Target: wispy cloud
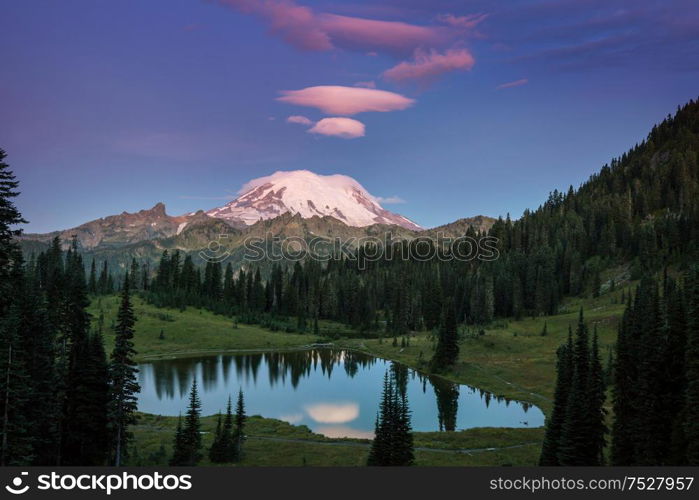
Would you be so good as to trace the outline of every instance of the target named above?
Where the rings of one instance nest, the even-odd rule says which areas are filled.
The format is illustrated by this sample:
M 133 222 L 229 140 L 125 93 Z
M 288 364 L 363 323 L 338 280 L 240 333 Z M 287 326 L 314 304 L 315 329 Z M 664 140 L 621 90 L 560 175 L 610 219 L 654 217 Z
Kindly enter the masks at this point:
M 318 17 L 319 25 L 339 47 L 356 50 L 378 49 L 397 54 L 410 53 L 415 47 L 424 46 L 436 46 L 444 44 L 449 39 L 449 30 L 440 26 L 424 26 L 395 21 L 387 21 L 329 14 L 320 14 Z
M 528 83 L 528 79 L 524 78 L 525 79 L 521 79 L 501 84 L 496 87 L 496 90 L 511 88 L 520 86 L 525 85 Z
M 465 29 L 473 29 L 489 16 L 486 14 L 476 14 L 461 16 L 456 16 L 452 14 L 441 14 L 437 16 L 437 20 L 440 22 L 456 28 Z
M 427 51 L 419 49 L 415 51 L 414 60 L 402 62 L 384 72 L 383 77 L 388 80 L 395 81 L 418 80 L 418 81 L 427 82 L 431 81 L 445 73 L 457 70 L 462 71 L 470 70 L 476 62 L 469 50 L 465 49 L 451 49 L 441 53 L 435 50 Z
M 268 24 L 271 32 L 279 36 L 288 43 L 303 50 L 320 51 L 330 50 L 334 47 L 329 35 L 319 25 L 316 15 L 311 8 L 297 5 L 291 0 L 218 0 L 219 4 L 231 7 L 243 13 L 256 15 L 264 19 Z
M 377 196 L 376 195 L 376 199 L 379 203 L 386 204 L 401 204 L 406 203 L 406 200 L 398 196 L 383 197 Z

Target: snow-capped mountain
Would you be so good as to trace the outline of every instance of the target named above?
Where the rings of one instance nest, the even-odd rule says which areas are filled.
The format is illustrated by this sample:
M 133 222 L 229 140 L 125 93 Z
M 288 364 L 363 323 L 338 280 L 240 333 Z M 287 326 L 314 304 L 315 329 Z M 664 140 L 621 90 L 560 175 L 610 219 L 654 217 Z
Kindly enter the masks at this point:
M 354 179 L 344 175 L 319 175 L 306 170 L 279 171 L 269 176 L 257 178 L 246 184 L 240 192 L 240 196 L 222 207 L 209 210 L 206 214 L 212 217 L 220 218 L 233 223 L 243 223 L 249 226 L 261 220 L 274 218 L 286 213 L 297 214 L 304 218 L 310 218 L 314 216 L 331 216 L 350 226 L 361 227 L 377 224 L 389 224 L 398 225 L 411 230 L 422 230 L 420 226 L 407 218 L 384 209 L 376 198 Z

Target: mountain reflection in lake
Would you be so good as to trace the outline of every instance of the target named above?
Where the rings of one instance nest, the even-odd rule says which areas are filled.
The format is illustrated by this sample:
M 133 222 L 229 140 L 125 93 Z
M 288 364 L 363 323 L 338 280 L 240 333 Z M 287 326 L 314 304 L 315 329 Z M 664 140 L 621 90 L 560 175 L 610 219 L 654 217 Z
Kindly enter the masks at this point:
M 195 376 L 199 384 L 203 415 L 210 415 L 224 410 L 229 395 L 235 397 L 240 387 L 244 392 L 248 414 L 280 419 L 290 423 L 306 425 L 315 432 L 331 437 L 372 437 L 385 371 L 393 370 L 399 383 L 407 393 L 411 412 L 413 429 L 417 431 L 457 430 L 475 427 L 537 427 L 544 424 L 544 416 L 539 409 L 520 402 L 506 400 L 467 386 L 453 384 L 436 377 L 426 376 L 398 364 L 353 351 L 326 349 L 227 355 L 162 360 L 141 364 L 139 378 L 141 389 L 138 405 L 140 411 L 164 415 L 177 415 L 186 411 L 189 388 Z

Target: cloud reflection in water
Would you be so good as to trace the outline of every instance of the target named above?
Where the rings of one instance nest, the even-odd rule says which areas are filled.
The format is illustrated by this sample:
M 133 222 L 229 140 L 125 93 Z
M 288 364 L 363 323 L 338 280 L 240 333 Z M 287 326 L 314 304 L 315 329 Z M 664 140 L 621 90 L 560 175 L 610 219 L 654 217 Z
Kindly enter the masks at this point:
M 306 406 L 305 409 L 310 418 L 319 423 L 328 424 L 337 424 L 346 423 L 355 420 L 359 415 L 359 405 L 356 403 L 319 403 Z

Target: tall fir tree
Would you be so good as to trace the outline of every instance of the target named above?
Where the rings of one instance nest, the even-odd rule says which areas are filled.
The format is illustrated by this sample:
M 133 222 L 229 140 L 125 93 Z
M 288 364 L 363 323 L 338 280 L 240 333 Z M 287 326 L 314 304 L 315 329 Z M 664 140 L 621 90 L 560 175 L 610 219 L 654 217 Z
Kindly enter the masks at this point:
M 409 407 L 407 397 L 399 388 L 392 372 L 387 372 L 384 377 L 384 382 L 381 401 L 376 421 L 374 437 L 367 461 L 368 466 L 408 466 L 414 464 L 414 449 Z
M 117 321 L 115 329 L 115 345 L 111 355 L 111 359 L 109 367 L 110 386 L 109 422 L 112 435 L 112 454 L 114 466 L 119 466 L 123 464 L 123 459 L 126 455 L 128 443 L 131 437 L 128 427 L 136 422 L 135 413 L 137 409 L 137 394 L 141 391 L 137 379 L 138 369 L 134 360 L 136 353 L 134 346 L 134 329 L 136 320 L 130 296 L 130 278 L 128 272 L 123 283 L 120 306 L 117 315 Z
M 14 203 L 14 199 L 19 195 L 18 188 L 19 184 L 5 160 L 7 156 L 4 150 L 0 149 L 0 317 L 4 317 L 8 310 L 12 292 L 13 283 L 10 277 L 19 255 L 19 249 L 14 237 L 21 235 L 21 230 L 14 228 L 18 225 L 26 222 Z
M 558 456 L 563 427 L 565 421 L 569 395 L 573 374 L 573 342 L 572 331 L 569 326 L 567 343 L 560 346 L 557 351 L 557 358 L 556 371 L 557 375 L 554 396 L 552 412 L 546 424 L 546 429 L 539 465 L 544 466 L 560 466 Z
M 244 396 L 241 388 L 239 392 L 236 406 L 236 410 L 234 422 L 234 429 L 232 435 L 232 447 L 233 451 L 232 455 L 237 462 L 243 458 L 243 447 L 245 439 L 245 426 L 247 419 L 245 411 Z
M 572 351 L 572 365 L 573 371 L 566 409 L 566 415 L 563 423 L 561 437 L 557 455 L 559 465 L 567 466 L 574 465 L 588 465 L 590 461 L 590 449 L 588 440 L 590 435 L 588 411 L 589 407 L 588 379 L 589 373 L 589 351 L 587 326 L 584 322 L 583 313 L 581 308 Z
M 608 430 L 606 423 L 606 411 L 604 407 L 606 396 L 606 387 L 604 379 L 604 371 L 601 362 L 599 352 L 597 327 L 595 324 L 590 353 L 590 360 L 587 387 L 588 395 L 588 402 L 587 415 L 588 419 L 587 426 L 590 432 L 589 437 L 589 450 L 588 454 L 589 460 L 587 465 L 596 466 L 604 464 L 604 452 Z
M 456 315 L 454 303 L 451 298 L 447 298 L 444 304 L 441 319 L 436 349 L 430 364 L 432 371 L 437 372 L 442 372 L 453 366 L 458 358 L 459 351 L 457 327 Z
M 198 464 L 202 457 L 201 449 L 202 445 L 200 415 L 201 407 L 201 403 L 199 398 L 196 379 L 194 379 L 191 387 L 189 399 L 189 404 L 183 426 L 179 421 L 174 443 L 173 457 L 170 461 L 170 465 L 175 466 L 194 466 Z

